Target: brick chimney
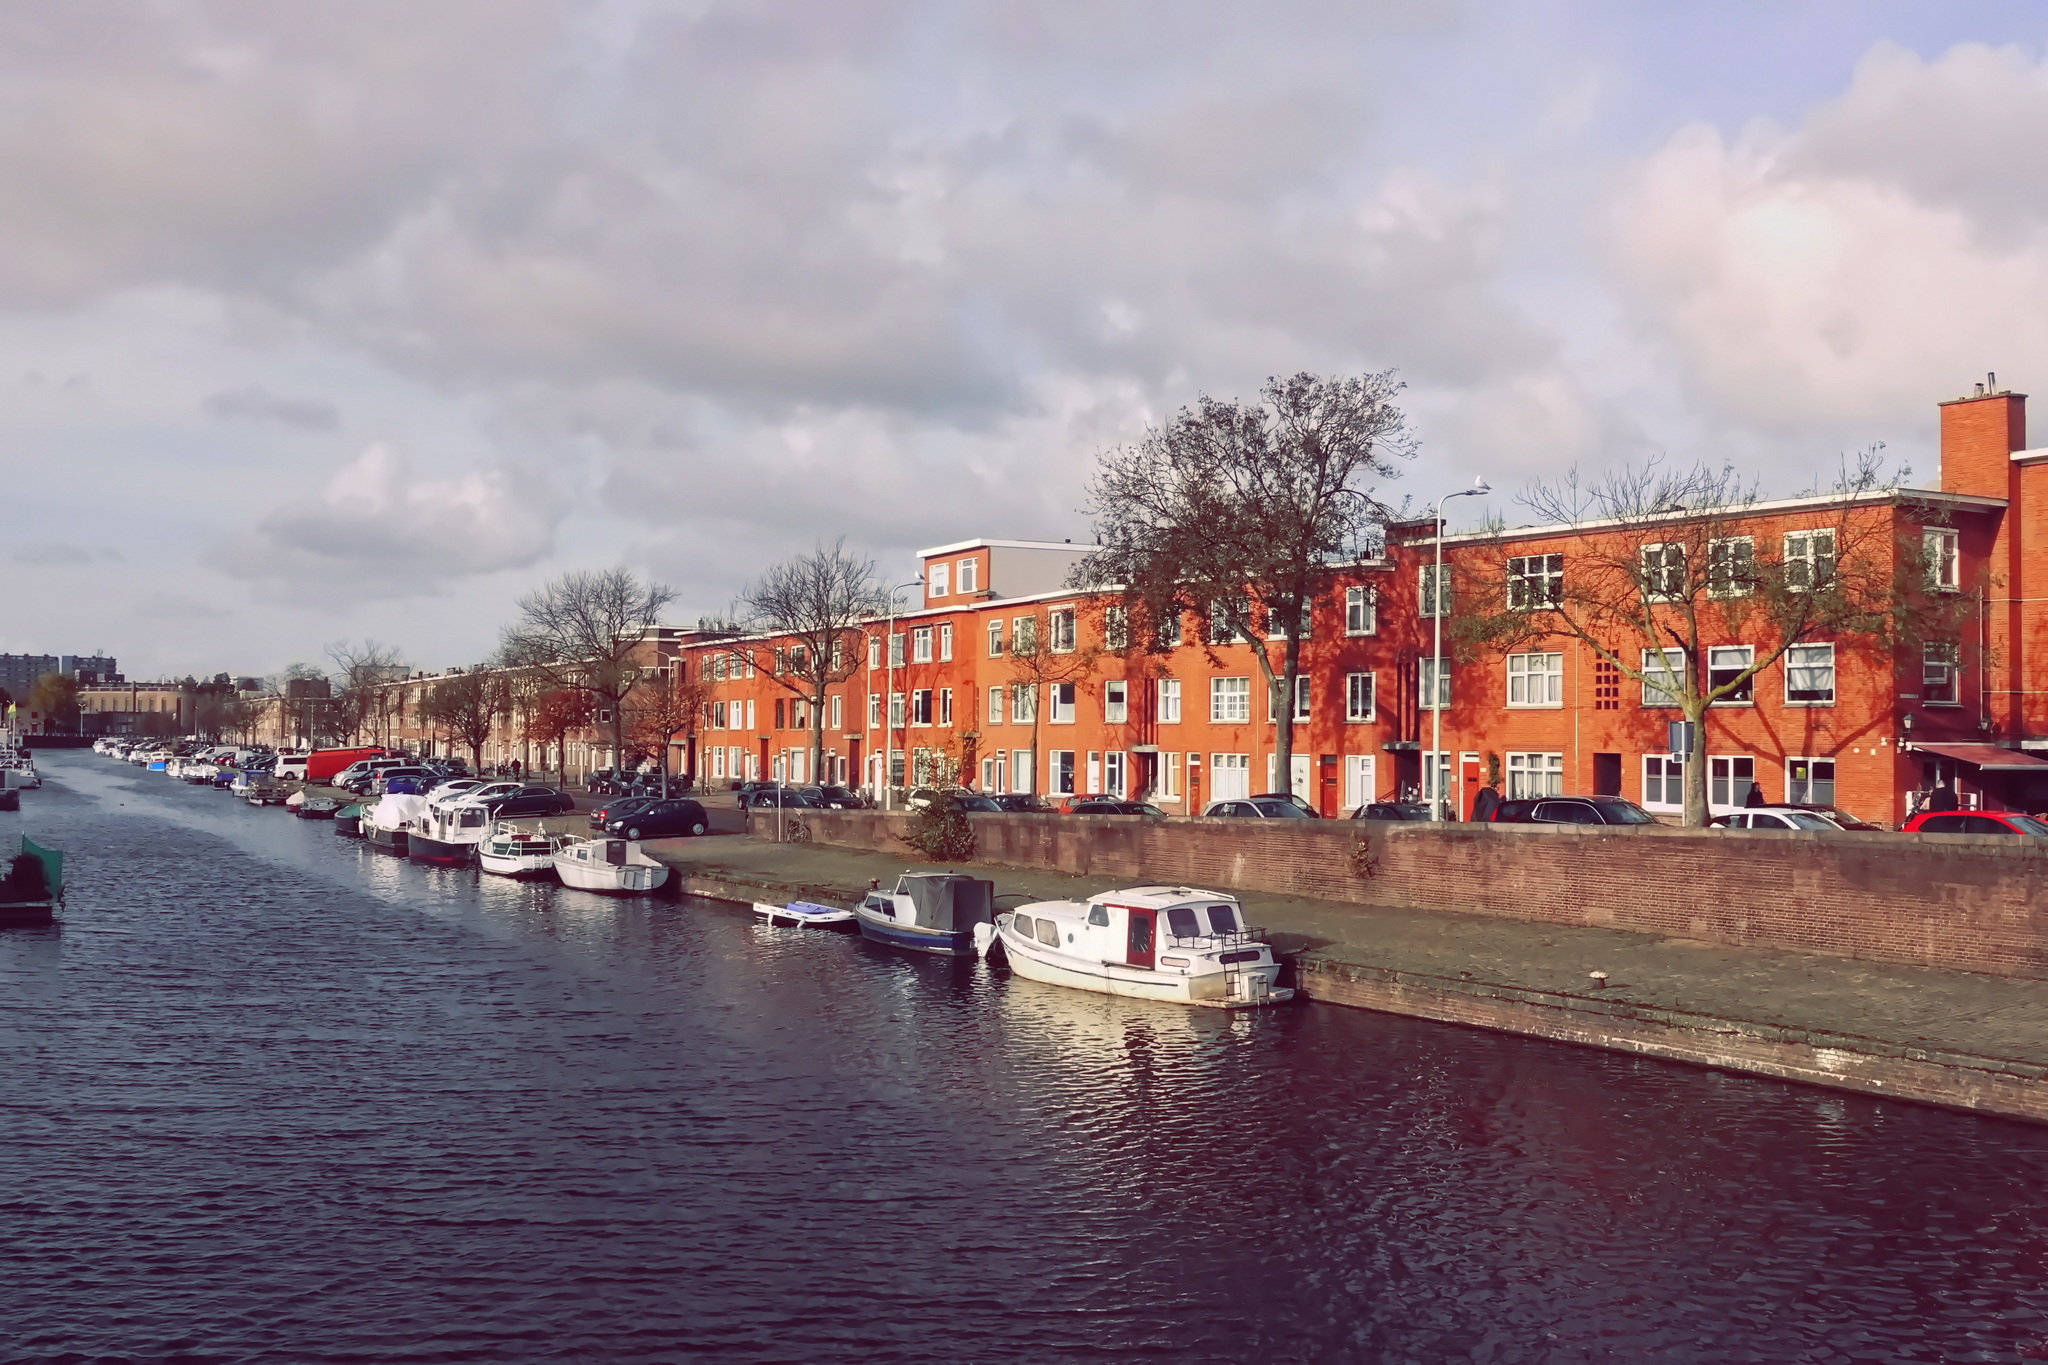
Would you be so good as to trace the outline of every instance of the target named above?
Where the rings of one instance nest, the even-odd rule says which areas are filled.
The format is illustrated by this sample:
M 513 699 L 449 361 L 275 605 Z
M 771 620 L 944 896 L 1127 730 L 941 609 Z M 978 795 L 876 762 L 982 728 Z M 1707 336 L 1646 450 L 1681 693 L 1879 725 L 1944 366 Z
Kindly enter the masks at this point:
M 1941 403 L 1940 444 L 1941 487 L 1943 491 L 2007 499 L 2011 494 L 2011 453 L 2026 448 L 2026 395 L 1996 388 L 1994 372 L 1970 394 Z

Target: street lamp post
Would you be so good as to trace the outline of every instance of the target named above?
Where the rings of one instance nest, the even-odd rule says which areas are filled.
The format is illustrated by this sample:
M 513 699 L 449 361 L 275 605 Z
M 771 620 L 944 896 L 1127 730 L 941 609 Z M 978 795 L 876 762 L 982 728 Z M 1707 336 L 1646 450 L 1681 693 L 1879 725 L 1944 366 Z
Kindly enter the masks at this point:
M 892 808 L 893 743 L 894 733 L 893 711 L 895 694 L 893 682 L 895 665 L 894 623 L 896 615 L 896 592 L 906 588 L 924 586 L 922 577 L 890 588 L 889 609 L 884 643 L 886 674 L 883 714 L 885 749 L 878 784 L 881 790 L 882 807 L 885 811 Z
M 1432 746 L 1427 761 L 1431 769 L 1430 781 L 1434 793 L 1431 808 L 1432 819 L 1446 819 L 1445 787 L 1447 783 L 1449 763 L 1441 761 L 1441 720 L 1448 693 L 1442 668 L 1442 626 L 1446 597 L 1443 580 L 1443 504 L 1456 496 L 1483 496 L 1492 491 L 1484 477 L 1480 475 L 1472 488 L 1440 496 L 1435 506 L 1435 567 L 1430 587 L 1433 628 L 1433 668 L 1431 680 Z

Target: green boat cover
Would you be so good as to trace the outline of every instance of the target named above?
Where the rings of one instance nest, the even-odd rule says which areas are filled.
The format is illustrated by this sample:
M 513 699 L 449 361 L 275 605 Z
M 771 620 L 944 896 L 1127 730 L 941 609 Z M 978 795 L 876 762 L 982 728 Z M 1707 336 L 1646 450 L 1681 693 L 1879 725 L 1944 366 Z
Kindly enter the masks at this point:
M 36 857 L 43 865 L 46 879 L 51 895 L 56 895 L 62 891 L 63 852 L 43 847 L 25 835 L 21 839 L 21 852 Z

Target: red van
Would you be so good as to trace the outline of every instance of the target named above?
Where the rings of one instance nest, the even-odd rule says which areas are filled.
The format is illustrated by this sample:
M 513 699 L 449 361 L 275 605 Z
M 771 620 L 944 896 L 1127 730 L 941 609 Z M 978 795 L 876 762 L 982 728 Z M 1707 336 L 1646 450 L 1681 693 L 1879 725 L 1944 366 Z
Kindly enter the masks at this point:
M 315 749 L 307 756 L 305 779 L 310 783 L 323 783 L 354 763 L 365 760 L 388 757 L 394 758 L 403 757 L 395 751 L 379 746 Z

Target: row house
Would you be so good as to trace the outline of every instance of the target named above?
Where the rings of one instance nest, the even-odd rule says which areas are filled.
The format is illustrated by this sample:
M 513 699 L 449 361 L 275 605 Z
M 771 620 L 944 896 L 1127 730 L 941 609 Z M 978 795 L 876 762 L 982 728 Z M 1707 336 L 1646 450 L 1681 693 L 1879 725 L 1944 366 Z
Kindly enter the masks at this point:
M 1438 675 L 1430 640 L 1440 612 L 1453 627 L 1504 574 L 1534 603 L 1611 553 L 1620 528 L 1547 526 L 1445 537 L 1427 520 L 1391 526 L 1382 555 L 1334 568 L 1310 612 L 1301 683 L 1285 717 L 1275 717 L 1255 650 L 1279 663 L 1278 640 L 1212 639 L 1202 616 L 1163 625 L 1163 649 L 1137 649 L 1114 598 L 1064 587 L 1085 544 L 967 540 L 921 552 L 916 599 L 899 616 L 868 623 L 850 674 L 824 700 L 824 766 L 810 771 L 810 706 L 774 680 L 776 639 L 679 639 L 662 654 L 706 683 L 710 698 L 687 765 L 710 784 L 761 778 L 881 787 L 953 782 L 988 790 L 1138 796 L 1189 814 L 1218 799 L 1289 788 L 1331 816 L 1379 798 L 1429 796 L 1440 782 L 1460 815 L 1483 784 L 1511 796 L 1572 792 L 1624 795 L 1659 813 L 1681 809 L 1685 758 L 1671 753 L 1669 691 L 1632 679 L 1588 643 L 1560 633 L 1451 657 Z M 1939 488 L 1791 499 L 1748 506 L 1696 551 L 1738 583 L 1751 560 L 1823 572 L 1858 541 L 1877 570 L 1925 574 L 1930 591 L 1954 595 L 1951 635 L 1904 649 L 1881 634 L 1811 632 L 1705 717 L 1710 803 L 1720 811 L 1741 805 L 1754 785 L 1767 800 L 1836 803 L 1866 818 L 1896 823 L 1935 786 L 1953 787 L 1964 803 L 2025 810 L 2048 808 L 2048 655 L 2039 655 L 2048 591 L 2048 452 L 2025 447 L 2025 397 L 1992 384 L 1942 405 Z M 1696 667 L 1716 685 L 1767 657 L 1774 646 L 1732 588 L 1702 618 L 1699 658 L 1657 661 L 1643 639 L 1600 637 L 1606 653 L 1647 669 Z M 1662 552 L 1676 556 L 1700 518 L 1672 508 Z M 1276 724 L 1292 726 L 1291 772 L 1276 771 Z M 1657 553 L 1655 519 L 1632 532 Z M 1440 548 L 1448 571 L 1440 584 L 1432 567 Z

